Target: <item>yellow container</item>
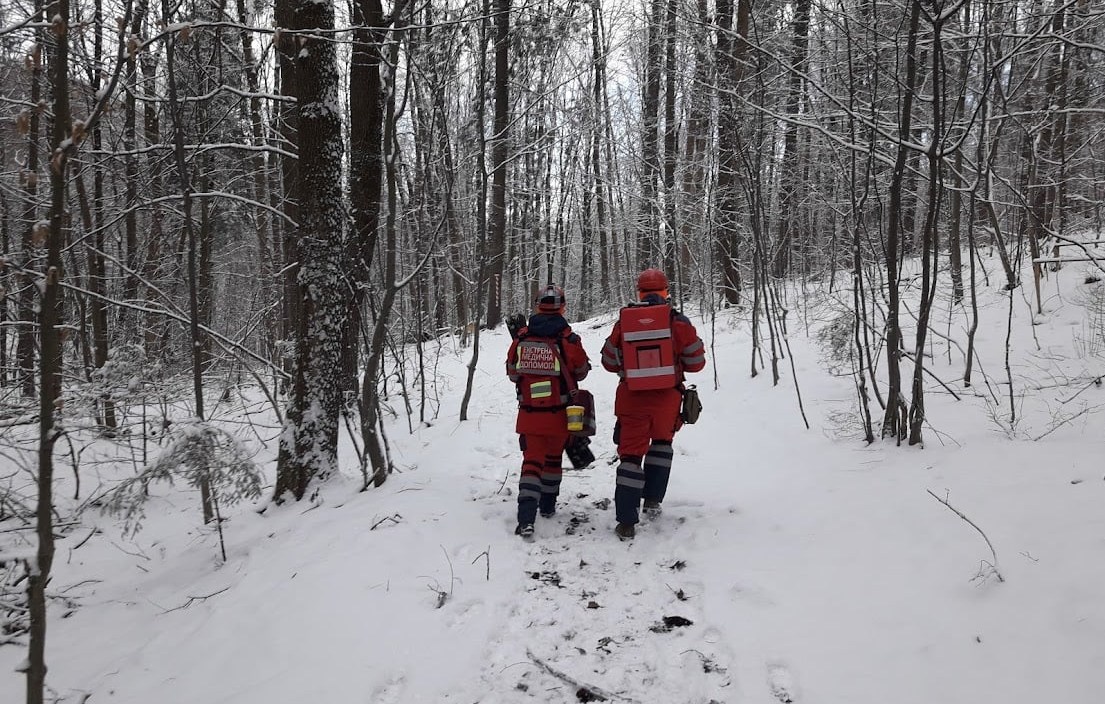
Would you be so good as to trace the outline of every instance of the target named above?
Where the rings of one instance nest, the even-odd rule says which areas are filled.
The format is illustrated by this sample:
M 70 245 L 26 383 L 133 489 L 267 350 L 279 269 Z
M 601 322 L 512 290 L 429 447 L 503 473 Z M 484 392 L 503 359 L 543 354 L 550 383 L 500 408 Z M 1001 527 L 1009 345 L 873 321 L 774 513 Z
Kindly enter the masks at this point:
M 584 426 L 584 414 L 585 410 L 583 406 L 577 405 L 570 405 L 566 407 L 567 421 L 567 427 L 568 431 L 573 432 L 582 431 Z

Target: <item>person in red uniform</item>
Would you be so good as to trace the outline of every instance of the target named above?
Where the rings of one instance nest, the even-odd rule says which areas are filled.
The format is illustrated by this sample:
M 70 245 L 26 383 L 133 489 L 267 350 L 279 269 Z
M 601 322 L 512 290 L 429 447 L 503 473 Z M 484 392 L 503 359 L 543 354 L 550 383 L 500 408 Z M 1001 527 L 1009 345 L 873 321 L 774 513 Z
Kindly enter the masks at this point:
M 687 317 L 671 308 L 667 277 L 660 269 L 650 268 L 640 274 L 637 281 L 638 302 L 623 309 L 603 347 L 601 360 L 604 368 L 620 376 L 615 399 L 616 431 L 619 459 L 615 489 L 616 533 L 623 540 L 634 537 L 642 498 L 646 514 L 658 515 L 666 492 L 673 455 L 672 440 L 683 423 L 680 414 L 685 372 L 699 372 L 705 367 L 705 348 L 693 325 Z
M 506 375 L 517 385 L 519 406 L 516 424 L 523 456 L 519 485 L 516 534 L 528 540 L 532 538 L 537 514 L 547 518 L 554 515 L 562 473 L 562 455 L 569 438 L 566 410 L 579 381 L 586 377 L 591 365 L 578 335 L 574 334 L 564 317 L 566 301 L 563 289 L 549 283 L 540 293 L 527 325 L 519 329 L 510 346 L 506 361 Z

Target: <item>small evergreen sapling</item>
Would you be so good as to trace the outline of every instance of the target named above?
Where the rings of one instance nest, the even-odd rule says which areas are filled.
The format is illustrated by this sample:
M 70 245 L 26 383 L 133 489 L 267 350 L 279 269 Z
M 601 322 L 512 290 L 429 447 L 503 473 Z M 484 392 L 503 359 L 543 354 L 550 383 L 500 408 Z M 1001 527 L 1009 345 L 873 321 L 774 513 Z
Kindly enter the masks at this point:
M 261 473 L 244 448 L 233 436 L 207 422 L 193 419 L 172 424 L 170 443 L 140 474 L 123 482 L 111 492 L 103 509 L 124 518 L 126 533 L 133 534 L 138 531 L 145 516 L 145 504 L 149 497 L 148 486 L 153 483 L 164 481 L 171 483 L 181 480 L 198 489 L 205 479 L 210 486 L 217 515 L 220 505 L 231 506 L 243 500 L 258 499 L 261 494 Z M 221 516 L 217 516 L 222 552 L 225 560 L 225 548 L 222 544 Z

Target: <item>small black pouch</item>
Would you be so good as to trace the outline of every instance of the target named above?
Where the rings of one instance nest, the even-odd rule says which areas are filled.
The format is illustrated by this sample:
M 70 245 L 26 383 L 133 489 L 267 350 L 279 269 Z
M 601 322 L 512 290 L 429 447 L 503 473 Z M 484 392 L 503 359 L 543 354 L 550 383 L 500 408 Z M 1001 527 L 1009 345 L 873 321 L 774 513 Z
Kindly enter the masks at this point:
M 702 410 L 702 405 L 696 387 L 692 385 L 683 390 L 682 395 L 682 402 L 681 417 L 684 423 L 689 424 L 694 424 L 698 419 Z
M 589 449 L 590 439 L 584 436 L 576 435 L 569 437 L 565 452 L 574 469 L 584 469 L 595 461 L 594 453 Z

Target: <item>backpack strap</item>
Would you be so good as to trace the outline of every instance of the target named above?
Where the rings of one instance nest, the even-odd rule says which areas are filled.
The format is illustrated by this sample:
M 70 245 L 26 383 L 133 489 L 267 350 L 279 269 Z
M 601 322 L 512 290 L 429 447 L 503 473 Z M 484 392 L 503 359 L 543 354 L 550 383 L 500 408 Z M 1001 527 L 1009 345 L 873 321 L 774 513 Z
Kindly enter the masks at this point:
M 571 328 L 566 328 L 557 336 L 557 347 L 561 370 L 561 374 L 567 388 L 569 397 L 574 396 L 578 390 L 578 384 L 568 367 L 567 362 L 567 356 L 564 351 L 563 341 L 574 333 L 568 332 Z

